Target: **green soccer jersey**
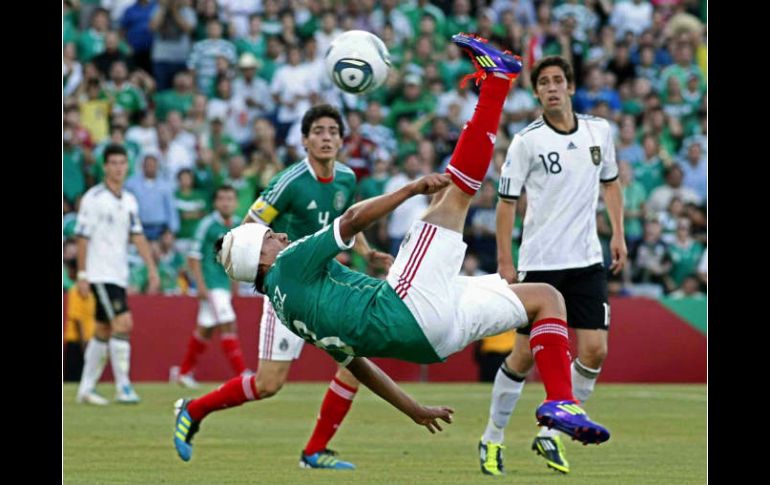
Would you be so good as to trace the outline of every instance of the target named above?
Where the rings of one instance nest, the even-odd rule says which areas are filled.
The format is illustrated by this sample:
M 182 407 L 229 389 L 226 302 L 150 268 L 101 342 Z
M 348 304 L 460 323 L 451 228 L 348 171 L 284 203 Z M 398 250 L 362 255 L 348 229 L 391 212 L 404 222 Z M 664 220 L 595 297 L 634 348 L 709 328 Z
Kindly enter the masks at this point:
M 668 248 L 672 261 L 672 267 L 670 275 L 677 286 L 680 286 L 685 278 L 697 271 L 697 267 L 704 250 L 703 246 L 700 242 L 692 240 L 684 247 L 678 244 L 670 244 Z
M 249 209 L 251 217 L 271 226 L 274 232 L 287 234 L 292 242 L 327 226 L 353 204 L 356 187 L 356 180 L 354 172 L 342 163 L 335 162 L 334 177 L 329 183 L 318 180 L 308 160 L 306 159 L 285 169 L 270 180 L 267 187 Z
M 339 218 L 316 233 L 294 242 L 280 253 L 265 278 L 265 292 L 281 322 L 301 338 L 326 351 L 337 361 L 345 365 L 354 357 L 387 357 L 417 363 L 432 363 L 441 361 L 407 307 L 385 280 L 379 280 L 351 270 L 334 259 L 340 251 L 352 248 L 353 240 L 343 242 L 339 233 Z
M 190 239 L 194 237 L 196 227 L 208 208 L 208 200 L 204 192 L 197 190 L 193 190 L 189 193 L 183 193 L 178 189 L 175 194 L 175 206 L 178 212 L 180 221 L 180 227 L 177 233 L 177 238 L 182 239 Z
M 230 280 L 222 265 L 217 262 L 215 258 L 214 246 L 216 241 L 230 230 L 241 223 L 241 219 L 235 215 L 231 218 L 231 225 L 226 225 L 224 220 L 218 212 L 214 211 L 202 219 L 198 225 L 195 234 L 189 256 L 200 261 L 203 278 L 208 289 L 219 289 L 230 290 L 231 286 Z

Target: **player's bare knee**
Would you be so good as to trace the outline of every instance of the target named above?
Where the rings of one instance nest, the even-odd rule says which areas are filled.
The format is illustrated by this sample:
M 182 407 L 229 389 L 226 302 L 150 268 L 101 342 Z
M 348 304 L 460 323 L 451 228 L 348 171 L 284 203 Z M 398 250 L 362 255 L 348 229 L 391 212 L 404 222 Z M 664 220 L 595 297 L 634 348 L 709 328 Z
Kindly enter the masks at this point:
M 280 376 L 272 375 L 260 376 L 259 373 L 256 377 L 256 385 L 261 399 L 267 398 L 275 395 L 281 390 L 286 380 Z
M 514 346 L 513 351 L 505 358 L 504 365 L 512 372 L 519 375 L 527 375 L 533 367 L 533 358 L 531 352 L 528 347 Z M 517 340 L 523 336 L 520 335 L 516 335 Z
M 212 336 L 213 332 L 213 328 L 209 328 L 201 326 L 197 327 L 197 335 L 202 339 L 206 340 L 210 340 Z
M 595 341 L 597 342 L 591 342 L 580 346 L 578 358 L 583 365 L 595 369 L 600 368 L 607 356 L 608 352 L 607 343 L 600 340 Z
M 103 341 L 107 341 L 111 336 L 111 329 L 110 325 L 100 322 L 95 326 L 94 332 L 94 336 L 98 339 Z
M 287 379 L 290 366 L 290 362 L 266 361 L 261 360 L 259 364 L 255 378 L 256 385 L 261 398 L 271 397 L 279 392 L 285 383 Z
M 116 333 L 127 334 L 131 332 L 133 325 L 131 314 L 128 312 L 122 314 L 115 317 L 111 323 L 112 331 Z
M 359 382 L 356 378 L 347 368 L 343 367 L 339 367 L 337 372 L 334 377 L 346 385 L 356 388 L 360 387 L 359 386 Z

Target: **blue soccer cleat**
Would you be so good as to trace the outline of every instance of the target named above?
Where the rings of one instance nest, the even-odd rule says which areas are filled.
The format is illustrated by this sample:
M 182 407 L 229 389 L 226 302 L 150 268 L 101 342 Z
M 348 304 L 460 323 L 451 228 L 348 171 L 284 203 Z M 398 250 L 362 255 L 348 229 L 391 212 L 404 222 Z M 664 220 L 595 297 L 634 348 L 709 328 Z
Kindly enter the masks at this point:
M 325 449 L 321 451 L 310 455 L 306 455 L 303 450 L 301 454 L 299 465 L 300 468 L 330 469 L 341 470 L 353 470 L 357 467 L 351 463 L 336 458 L 337 453 L 334 451 L 329 449 Z
M 193 437 L 199 430 L 199 422 L 195 421 L 191 418 L 187 409 L 190 400 L 186 399 L 180 399 L 175 402 L 175 410 L 176 420 L 174 432 L 174 444 L 178 455 L 184 461 L 190 461 L 192 453 L 192 446 L 191 442 Z
M 575 401 L 567 400 L 545 402 L 536 409 L 536 417 L 539 425 L 554 428 L 585 444 L 598 444 L 608 440 L 610 436 L 609 431 L 599 424 L 592 422 L 585 412 Z
M 477 71 L 464 77 L 461 81 L 462 86 L 471 78 L 475 78 L 477 84 L 486 77 L 487 73 L 491 73 L 498 72 L 506 75 L 512 80 L 518 76 L 522 69 L 522 62 L 520 57 L 514 55 L 508 51 L 501 51 L 491 46 L 486 39 L 472 34 L 459 33 L 452 36 L 451 40 L 468 54 Z

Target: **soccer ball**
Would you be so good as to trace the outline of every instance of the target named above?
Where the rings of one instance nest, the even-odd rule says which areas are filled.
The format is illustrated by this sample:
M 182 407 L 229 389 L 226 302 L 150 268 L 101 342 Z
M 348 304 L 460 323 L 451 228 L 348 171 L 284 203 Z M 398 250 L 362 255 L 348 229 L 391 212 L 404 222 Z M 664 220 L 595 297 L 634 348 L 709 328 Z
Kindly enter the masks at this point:
M 335 85 L 345 92 L 360 95 L 371 91 L 381 86 L 385 81 L 391 64 L 390 55 L 386 46 L 376 35 L 362 30 L 351 30 L 339 35 L 331 44 L 325 55 L 325 65 L 328 73 Z

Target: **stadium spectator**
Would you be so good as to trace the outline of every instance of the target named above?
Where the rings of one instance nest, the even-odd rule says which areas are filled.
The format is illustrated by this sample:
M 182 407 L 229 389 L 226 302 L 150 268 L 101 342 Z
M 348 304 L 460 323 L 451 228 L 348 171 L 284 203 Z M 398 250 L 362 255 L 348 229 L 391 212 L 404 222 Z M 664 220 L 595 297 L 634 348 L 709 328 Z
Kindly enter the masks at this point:
M 91 61 L 103 76 L 109 76 L 113 62 L 122 61 L 128 67 L 133 68 L 134 64 L 127 52 L 127 48 L 121 44 L 120 38 L 117 32 L 113 31 L 108 31 L 104 37 L 104 50 L 99 54 L 93 57 Z
M 109 74 L 109 80 L 104 86 L 103 91 L 103 95 L 110 103 L 113 111 L 120 109 L 127 113 L 130 119 L 134 119 L 134 115 L 147 109 L 147 103 L 144 92 L 128 80 L 128 69 L 125 62 L 118 60 L 111 63 Z
M 168 123 L 159 123 L 157 127 L 158 151 L 154 154 L 158 159 L 160 166 L 160 171 L 159 178 L 163 180 L 173 188 L 176 183 L 176 175 L 179 170 L 192 167 L 194 163 L 194 159 L 187 148 L 180 142 L 174 139 L 171 129 Z
M 187 68 L 193 71 L 198 89 L 205 94 L 212 93 L 215 84 L 217 69 L 217 59 L 222 57 L 231 65 L 235 64 L 237 59 L 235 46 L 228 40 L 222 38 L 223 30 L 222 24 L 217 19 L 209 19 L 206 24 L 206 38 L 194 43 L 192 50 L 187 60 Z
M 159 82 L 158 87 L 159 92 L 154 97 L 156 115 L 160 121 L 165 121 L 168 113 L 171 111 L 176 111 L 184 115 L 188 114 L 193 105 L 195 93 L 194 94 L 193 77 L 188 73 L 184 71 L 176 73 L 173 77 L 173 89 L 167 89 L 162 88 Z
M 630 0 L 632 1 L 620 2 L 613 6 L 610 19 L 610 23 L 616 30 L 616 35 L 618 39 L 624 39 L 629 31 L 635 36 L 639 36 L 646 29 L 652 26 L 652 21 L 653 5 L 647 0 Z
M 618 159 L 619 179 L 622 188 L 624 207 L 624 230 L 627 244 L 630 248 L 640 241 L 643 235 L 643 223 L 645 215 L 645 203 L 647 195 L 642 184 L 634 179 L 634 168 L 630 163 L 622 159 Z
M 672 265 L 668 247 L 662 240 L 661 224 L 655 219 L 648 219 L 645 224 L 644 231 L 644 238 L 634 250 L 632 280 L 635 286 L 634 293 L 638 295 L 644 295 L 656 298 L 661 297 L 665 290 L 665 282 Z
M 78 58 L 81 62 L 86 63 L 105 50 L 105 36 L 109 30 L 109 14 L 107 10 L 102 8 L 98 8 L 94 10 L 90 20 L 91 26 L 79 35 L 77 48 Z
M 238 63 L 241 75 L 232 81 L 232 87 L 233 97 L 240 100 L 247 107 L 248 115 L 247 122 L 249 126 L 253 126 L 254 121 L 258 118 L 263 117 L 269 117 L 273 114 L 275 107 L 270 91 L 270 87 L 266 81 L 256 75 L 260 63 L 254 55 L 248 52 L 241 54 Z
M 465 239 L 468 243 L 469 251 L 474 254 L 479 261 L 479 268 L 486 274 L 495 272 L 497 264 L 496 253 L 496 185 L 494 181 L 488 179 L 483 182 L 476 198 L 472 201 L 466 221 L 465 234 Z
M 137 199 L 139 210 L 139 216 L 142 221 L 145 237 L 150 241 L 157 241 L 166 229 L 170 229 L 173 234 L 179 230 L 179 217 L 175 208 L 172 187 L 160 175 L 158 155 L 153 153 L 146 153 L 143 157 L 142 171 L 128 180 L 125 185 L 126 189 L 132 192 Z
M 190 251 L 195 229 L 200 221 L 208 212 L 209 199 L 204 192 L 194 187 L 195 178 L 192 170 L 188 168 L 180 170 L 177 174 L 178 183 L 176 191 L 174 195 L 174 201 L 180 223 L 179 229 L 176 234 L 176 241 L 175 248 L 181 253 L 186 255 Z
M 262 18 L 258 13 L 254 13 L 249 16 L 248 23 L 248 31 L 244 34 L 239 34 L 236 32 L 234 43 L 238 55 L 242 58 L 243 54 L 250 53 L 256 59 L 261 59 L 265 57 L 267 48 L 267 37 L 262 31 Z
M 290 128 L 301 120 L 302 115 L 312 106 L 312 101 L 318 92 L 318 80 L 309 76 L 306 67 L 302 62 L 302 51 L 300 45 L 289 45 L 287 51 L 287 63 L 277 69 L 271 81 L 270 90 L 277 106 L 276 125 L 277 140 L 279 144 L 285 140 Z
M 701 144 L 699 140 L 693 138 L 686 146 L 687 153 L 686 158 L 679 161 L 678 166 L 682 169 L 684 176 L 683 185 L 695 191 L 703 202 L 707 202 L 707 162 L 703 152 Z
M 191 35 L 198 22 L 195 12 L 189 5 L 188 0 L 158 0 L 151 17 L 149 28 L 154 33 L 151 52 L 152 66 L 152 71 L 158 87 L 158 91 L 164 91 L 171 87 L 177 73 L 187 68 L 186 62 L 192 47 Z M 159 113 L 160 120 L 165 119 Z
M 673 165 L 666 170 L 665 179 L 665 185 L 660 186 L 652 191 L 647 202 L 647 209 L 655 214 L 666 210 L 671 200 L 675 197 L 680 198 L 685 204 L 692 203 L 699 205 L 703 202 L 698 194 L 691 189 L 683 185 L 683 170 L 677 165 Z
M 172 296 L 186 294 L 188 287 L 184 271 L 185 265 L 184 256 L 174 249 L 175 239 L 170 229 L 166 229 L 158 240 L 151 243 L 152 254 L 159 274 L 161 295 Z M 141 260 L 131 265 L 127 294 L 146 293 L 149 286 L 149 274 L 147 266 Z
M 409 229 L 411 222 L 417 219 L 428 207 L 427 196 L 416 196 L 408 200 L 393 211 L 387 223 L 387 233 L 390 240 L 389 253 L 395 256 L 398 252 L 402 242 Z M 427 172 L 416 152 L 406 156 L 402 162 L 403 168 L 389 179 L 385 185 L 384 192 L 389 193 L 393 192 L 416 180 Z
M 147 109 L 139 117 L 140 121 L 138 125 L 134 125 L 129 128 L 126 133 L 126 140 L 130 141 L 139 146 L 141 152 L 149 152 L 158 150 L 157 120 L 153 110 Z
M 677 226 L 675 239 L 668 247 L 672 265 L 667 284 L 669 291 L 679 288 L 681 288 L 686 278 L 696 272 L 704 250 L 703 245 L 691 237 L 691 222 L 686 218 L 679 218 Z

